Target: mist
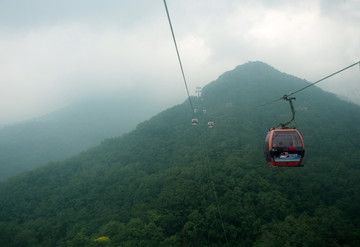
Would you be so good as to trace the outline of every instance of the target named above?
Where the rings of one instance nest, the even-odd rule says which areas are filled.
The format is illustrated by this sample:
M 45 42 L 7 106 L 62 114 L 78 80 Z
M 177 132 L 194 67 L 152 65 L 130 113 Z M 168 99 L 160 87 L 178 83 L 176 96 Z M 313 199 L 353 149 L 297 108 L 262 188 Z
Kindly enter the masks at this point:
M 108 94 L 129 95 L 136 97 L 146 97 L 151 101 L 162 101 L 164 105 L 172 105 L 183 101 L 187 96 L 183 83 L 164 7 L 162 1 L 148 1 L 142 0 L 130 1 L 64 1 L 58 2 L 17 0 L 0 2 L 0 78 L 1 83 L 0 98 L 0 126 L 26 120 L 52 112 L 82 98 L 104 96 Z M 210 1 L 168 0 L 167 2 L 191 94 L 195 94 L 196 86 L 203 86 L 216 79 L 220 74 L 248 61 L 263 61 L 285 72 L 313 82 L 359 60 L 360 48 L 360 1 L 302 1 L 296 2 L 280 1 Z M 342 96 L 360 104 L 359 70 L 355 68 L 317 86 Z

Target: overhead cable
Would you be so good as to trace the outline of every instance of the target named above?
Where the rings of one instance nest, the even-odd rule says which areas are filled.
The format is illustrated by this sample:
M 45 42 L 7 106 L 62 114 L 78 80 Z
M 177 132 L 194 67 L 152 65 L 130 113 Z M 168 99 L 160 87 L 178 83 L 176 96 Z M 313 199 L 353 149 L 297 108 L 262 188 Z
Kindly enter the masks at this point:
M 331 77 L 348 69 L 358 64 L 360 67 L 360 61 L 357 62 L 346 67 L 325 77 L 304 87 L 294 92 L 292 92 L 288 94 L 283 95 L 281 98 L 275 99 L 268 102 L 264 103 L 263 104 L 252 107 L 252 109 L 264 106 L 275 102 L 281 100 L 286 100 L 288 97 L 293 95 L 299 92 L 316 84 Z
M 287 96 L 287 97 L 295 94 L 303 90 L 320 82 L 331 77 L 348 69 L 358 64 L 359 64 L 360 67 L 360 61 L 359 61 L 342 69 L 334 73 L 323 78 L 300 89 L 285 96 Z
M 188 88 L 186 80 L 184 71 L 181 60 L 177 45 L 175 36 L 171 21 L 168 9 L 166 2 L 166 0 L 163 0 L 166 11 L 168 19 L 168 20 L 170 27 L 173 39 L 177 54 L 178 59 L 182 74 L 185 86 L 187 93 L 191 108 L 194 114 L 195 110 L 192 103 Z

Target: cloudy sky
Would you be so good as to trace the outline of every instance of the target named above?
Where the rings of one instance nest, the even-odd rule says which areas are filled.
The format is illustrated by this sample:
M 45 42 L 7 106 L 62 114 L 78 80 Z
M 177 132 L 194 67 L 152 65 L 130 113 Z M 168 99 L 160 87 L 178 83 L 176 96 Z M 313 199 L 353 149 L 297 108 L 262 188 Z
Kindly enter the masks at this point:
M 0 125 L 26 120 L 52 111 L 79 99 L 98 94 L 135 95 L 166 102 L 169 106 L 183 102 L 187 96 L 183 83 L 165 10 L 163 0 L 53 0 L 0 0 Z M 167 2 L 190 90 L 193 94 L 196 86 L 204 86 L 224 72 L 249 61 L 263 61 L 281 71 L 313 82 L 360 60 L 360 0 L 195 0 L 167 0 Z M 322 89 L 343 95 L 360 104 L 360 70 L 358 65 L 330 80 L 318 84 Z

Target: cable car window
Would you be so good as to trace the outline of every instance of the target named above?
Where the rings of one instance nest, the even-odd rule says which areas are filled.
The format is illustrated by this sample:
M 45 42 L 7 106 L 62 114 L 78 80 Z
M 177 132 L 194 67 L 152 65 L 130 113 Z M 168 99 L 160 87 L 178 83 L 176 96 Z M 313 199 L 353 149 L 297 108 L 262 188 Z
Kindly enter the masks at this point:
M 275 148 L 286 148 L 293 147 L 297 149 L 302 149 L 302 142 L 300 137 L 297 132 L 291 131 L 281 131 L 277 132 L 274 132 L 274 134 L 272 140 L 272 147 Z

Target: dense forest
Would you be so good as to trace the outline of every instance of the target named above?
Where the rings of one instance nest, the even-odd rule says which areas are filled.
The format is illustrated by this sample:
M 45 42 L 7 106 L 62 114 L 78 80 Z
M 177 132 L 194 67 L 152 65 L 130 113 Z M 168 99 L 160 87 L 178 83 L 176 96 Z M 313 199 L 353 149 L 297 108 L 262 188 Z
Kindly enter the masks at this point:
M 202 89 L 202 97 L 192 97 L 193 102 L 198 111 L 193 115 L 188 101 L 168 109 L 140 124 L 132 131 L 119 137 L 104 140 L 99 146 L 92 148 L 62 162 L 54 162 L 40 168 L 14 177 L 0 184 L 0 246 L 224 246 L 335 246 L 360 246 L 360 241 L 360 160 L 360 107 L 344 101 L 314 86 L 296 95 L 296 125 L 303 135 L 306 151 L 303 168 L 269 168 L 265 161 L 263 151 L 264 139 L 268 129 L 291 118 L 289 103 L 281 101 L 254 109 L 253 106 L 266 102 L 307 85 L 309 82 L 281 72 L 262 62 L 249 62 L 225 73 Z M 191 126 L 191 120 L 194 116 L 200 120 L 198 126 Z M 215 128 L 207 128 L 207 121 L 215 121 Z
M 151 102 L 137 98 L 125 97 L 116 98 L 113 96 L 109 97 L 88 99 L 80 101 L 41 117 L 20 123 L 8 126 L 0 129 L 0 181 L 17 174 L 44 165 L 49 162 L 62 160 L 70 157 L 86 149 L 96 146 L 103 140 L 114 136 L 118 136 L 135 128 L 137 124 L 149 118 L 161 108 L 159 103 Z

